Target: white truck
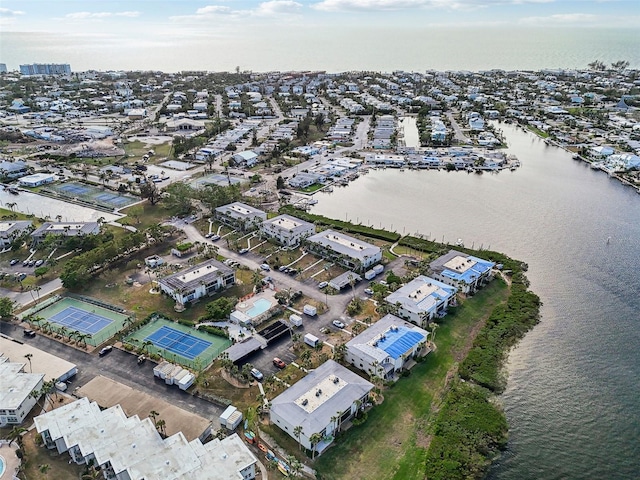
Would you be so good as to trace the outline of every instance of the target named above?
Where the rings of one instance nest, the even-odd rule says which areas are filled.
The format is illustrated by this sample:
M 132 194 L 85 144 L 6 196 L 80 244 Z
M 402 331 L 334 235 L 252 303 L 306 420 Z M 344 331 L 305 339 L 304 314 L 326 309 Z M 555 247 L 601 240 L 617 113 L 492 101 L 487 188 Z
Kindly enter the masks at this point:
M 371 280 L 378 274 L 372 269 L 365 272 L 364 277 L 367 280 Z
M 289 318 L 290 323 L 295 326 L 298 327 L 302 326 L 302 317 L 296 314 L 292 314 Z
M 308 345 L 314 348 L 318 346 L 320 343 L 320 339 L 317 337 L 309 333 L 306 333 L 304 337 L 304 342 Z
M 309 316 L 313 316 L 312 317 L 317 315 L 317 308 L 311 305 L 304 305 L 303 309 L 303 313 Z

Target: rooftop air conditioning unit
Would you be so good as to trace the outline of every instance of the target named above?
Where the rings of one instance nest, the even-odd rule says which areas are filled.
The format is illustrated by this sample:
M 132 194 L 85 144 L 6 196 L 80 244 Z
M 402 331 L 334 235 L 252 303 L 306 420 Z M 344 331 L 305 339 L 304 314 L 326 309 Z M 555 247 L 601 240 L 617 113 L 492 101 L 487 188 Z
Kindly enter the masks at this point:
M 304 406 L 306 406 L 308 404 L 308 400 L 307 399 L 303 399 L 302 404 Z

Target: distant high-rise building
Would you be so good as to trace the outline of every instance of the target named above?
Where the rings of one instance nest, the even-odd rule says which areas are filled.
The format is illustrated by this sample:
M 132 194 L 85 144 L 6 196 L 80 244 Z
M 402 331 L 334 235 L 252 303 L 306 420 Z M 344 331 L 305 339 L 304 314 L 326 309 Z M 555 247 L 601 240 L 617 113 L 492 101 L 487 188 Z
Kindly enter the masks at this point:
M 7 67 L 5 63 L 0 63 L 0 74 L 3 73 L 7 73 Z
M 29 64 L 25 65 L 20 65 L 20 73 L 23 75 L 60 75 L 71 74 L 71 69 L 69 64 Z

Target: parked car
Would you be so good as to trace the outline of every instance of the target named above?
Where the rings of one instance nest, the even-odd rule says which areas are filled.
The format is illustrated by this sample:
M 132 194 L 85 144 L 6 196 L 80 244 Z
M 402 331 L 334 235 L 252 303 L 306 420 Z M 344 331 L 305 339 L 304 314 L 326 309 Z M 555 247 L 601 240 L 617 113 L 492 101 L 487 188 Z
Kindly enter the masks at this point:
M 101 356 L 101 357 L 109 353 L 113 350 L 113 346 L 109 345 L 104 347 L 99 351 L 99 356 Z
M 243 248 L 238 251 L 239 254 L 245 254 L 249 251 L 248 248 Z
M 364 293 L 367 295 L 373 295 L 374 293 L 374 291 L 370 288 L 365 288 Z
M 35 265 L 36 261 L 35 260 L 31 260 L 28 262 L 28 266 L 31 267 L 33 267 Z
M 21 273 L 17 276 L 18 280 L 18 281 L 22 281 L 27 278 L 27 274 L 23 272 L 24 273 Z
M 282 369 L 286 367 L 286 363 L 282 360 L 279 358 L 277 357 L 273 359 L 273 364 L 278 368 Z
M 328 286 L 328 282 L 327 281 L 323 281 L 319 283 L 318 288 L 321 289 L 326 288 Z
M 342 321 L 338 320 L 333 320 L 332 323 L 335 327 L 342 329 L 346 326 L 345 325 Z
M 214 234 L 212 233 L 207 233 L 206 235 L 205 233 L 205 238 L 209 238 L 213 237 Z
M 264 375 L 258 369 L 254 368 L 252 368 L 250 372 L 251 374 L 256 380 L 261 381 L 264 377 Z
M 36 332 L 30 329 L 26 329 L 25 331 L 24 329 L 23 335 L 29 337 L 34 337 L 36 336 Z
M 284 271 L 288 268 L 287 267 L 283 265 L 281 266 L 277 269 L 281 272 L 286 272 Z
M 220 239 L 221 238 L 220 235 L 216 234 L 215 234 L 210 237 L 211 242 L 212 241 L 216 241 Z
M 260 268 L 264 271 L 270 271 L 270 268 L 268 264 L 264 263 L 260 265 Z
M 22 263 L 22 264 L 24 267 L 28 266 L 29 262 L 28 258 L 27 260 L 26 258 Z
M 37 260 L 34 265 L 36 267 L 38 267 L 44 264 L 44 260 L 40 259 L 41 260 Z
M 13 259 L 10 261 L 10 265 L 12 266 L 16 265 L 19 261 L 18 259 Z

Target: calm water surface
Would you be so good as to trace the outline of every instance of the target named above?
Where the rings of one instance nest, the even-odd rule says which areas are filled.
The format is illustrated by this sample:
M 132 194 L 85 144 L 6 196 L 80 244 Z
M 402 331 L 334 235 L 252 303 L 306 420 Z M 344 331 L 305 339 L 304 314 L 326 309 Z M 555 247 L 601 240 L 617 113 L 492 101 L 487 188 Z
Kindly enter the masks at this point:
M 528 263 L 531 286 L 544 302 L 541 323 L 511 352 L 508 364 L 509 383 L 502 400 L 511 426 L 509 448 L 490 472 L 490 479 L 630 479 L 640 477 L 640 354 L 638 350 L 640 339 L 640 194 L 572 159 L 571 155 L 509 125 L 501 125 L 509 144 L 509 152 L 516 154 L 523 164 L 519 171 L 480 175 L 454 172 L 384 170 L 371 172 L 344 188 L 336 188 L 332 194 L 319 194 L 313 212 L 408 233 L 418 232 L 451 242 L 461 237 L 468 246 L 496 249 Z

